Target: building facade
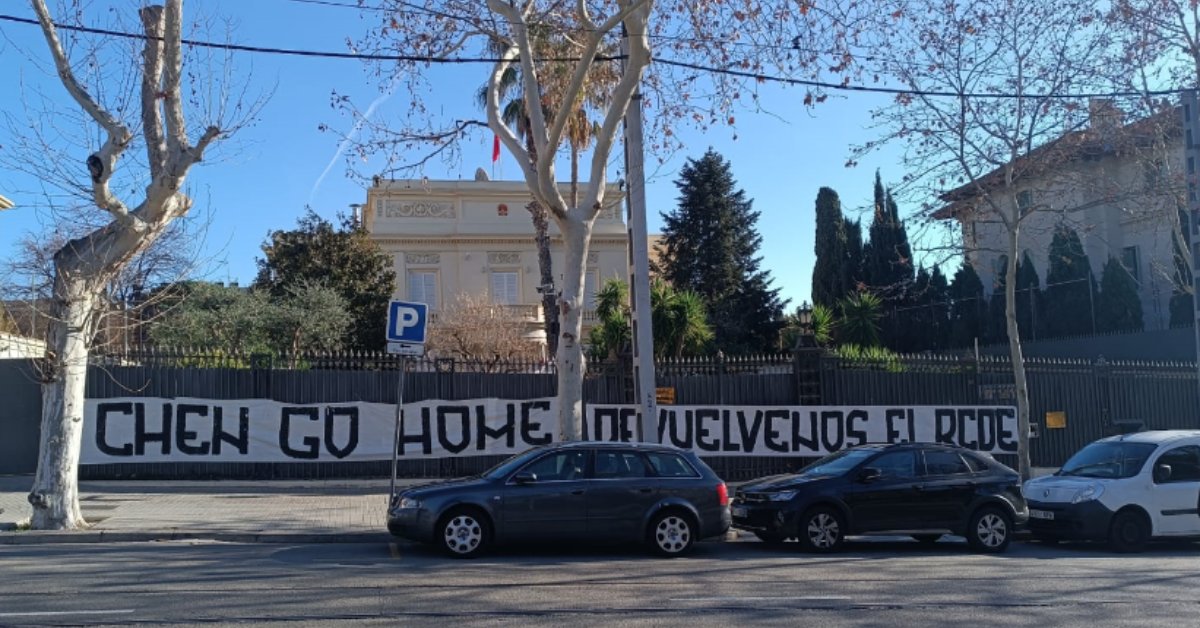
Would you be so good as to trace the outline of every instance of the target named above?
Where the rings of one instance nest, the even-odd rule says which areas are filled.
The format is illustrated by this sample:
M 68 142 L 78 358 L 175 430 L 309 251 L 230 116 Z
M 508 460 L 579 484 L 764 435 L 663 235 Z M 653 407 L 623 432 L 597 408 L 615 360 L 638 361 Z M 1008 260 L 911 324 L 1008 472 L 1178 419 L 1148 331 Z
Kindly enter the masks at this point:
M 435 326 L 438 312 L 463 294 L 508 309 L 512 317 L 525 323 L 528 339 L 545 344 L 539 287 L 541 282 L 533 225 L 527 207 L 532 199 L 524 182 L 475 180 L 471 181 L 379 180 L 368 190 L 366 206 L 362 210 L 362 220 L 372 239 L 392 258 L 397 278 L 394 298 L 428 303 Z M 605 205 L 595 222 L 585 270 L 584 338 L 595 321 L 594 298 L 597 287 L 612 277 L 627 281 L 627 232 L 621 211 L 623 195 L 615 184 L 605 192 Z M 554 221 L 550 221 L 551 253 L 556 285 L 561 286 L 565 246 Z M 563 185 L 564 196 L 570 191 Z
M 992 201 L 1005 208 L 1014 203 L 1025 213 L 1020 224 L 1018 251 L 1030 258 L 1045 289 L 1051 244 L 1056 227 L 1063 223 L 1078 233 L 1098 283 L 1108 259 L 1116 258 L 1137 284 L 1146 329 L 1164 329 L 1170 324 L 1170 301 L 1176 286 L 1176 240 L 1180 230 L 1178 211 L 1185 194 L 1183 146 L 1177 112 L 1126 124 L 1121 113 L 1106 103 L 1093 103 L 1089 127 L 1059 139 L 1056 158 L 1039 164 L 1019 178 L 1009 193 L 997 189 L 989 192 Z M 1004 270 L 1008 228 L 965 186 L 942 197 L 955 202 L 938 213 L 940 217 L 958 220 L 966 257 L 981 278 L 986 292 L 997 288 Z M 1000 169 L 980 180 L 987 187 L 989 177 L 1000 177 Z M 1154 137 L 1164 140 L 1155 149 Z M 1079 333 L 1089 333 L 1084 323 Z

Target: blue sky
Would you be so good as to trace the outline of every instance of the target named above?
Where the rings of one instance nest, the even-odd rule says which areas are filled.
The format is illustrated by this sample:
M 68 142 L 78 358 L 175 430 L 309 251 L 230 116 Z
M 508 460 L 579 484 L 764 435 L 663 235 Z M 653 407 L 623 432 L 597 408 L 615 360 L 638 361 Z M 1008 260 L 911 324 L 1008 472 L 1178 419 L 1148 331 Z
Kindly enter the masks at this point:
M 359 61 L 237 53 L 235 67 L 251 76 L 250 93 L 273 92 L 256 125 L 243 130 L 211 160 L 193 169 L 188 180 L 195 199 L 207 209 L 210 221 L 204 246 L 205 276 L 211 280 L 251 282 L 260 246 L 269 230 L 292 227 L 307 205 L 329 219 L 365 199 L 365 188 L 345 176 L 344 162 L 337 158 L 338 136 L 317 130 L 321 123 L 346 132 L 352 123 L 330 107 L 330 93 L 348 94 L 364 110 L 380 94 L 376 80 Z M 903 176 L 899 148 L 884 149 L 849 170 L 844 166 L 851 146 L 875 138 L 870 126 L 870 108 L 887 103 L 887 96 L 860 94 L 832 98 L 812 110 L 802 107 L 803 92 L 765 85 L 762 102 L 770 114 L 741 112 L 736 129 L 716 129 L 705 134 L 686 128 L 680 134 L 690 148 L 662 165 L 647 157 L 650 232 L 661 229 L 659 212 L 675 207 L 675 179 L 686 157 L 698 157 L 710 146 L 730 161 L 736 178 L 761 214 L 757 229 L 763 235 L 762 262 L 793 307 L 809 298 L 813 258 L 814 202 L 819 186 L 836 188 L 849 214 L 869 206 L 875 168 L 881 168 L 885 182 Z M 233 19 L 233 41 L 247 45 L 343 52 L 348 39 L 357 39 L 376 16 L 348 9 L 286 0 L 204 0 L 204 11 Z M 68 97 L 55 77 L 48 77 L 26 59 L 28 55 L 50 58 L 38 27 L 0 21 L 0 95 L 0 109 L 11 112 L 21 107 L 16 85 L 39 86 L 49 96 L 66 104 Z M 44 204 L 37 181 L 19 173 L 0 171 L 0 192 L 18 204 L 17 209 L 0 213 L 0 255 L 11 260 L 21 234 L 39 230 L 37 206 Z M 485 80 L 489 65 L 431 68 L 429 77 L 437 93 L 423 95 L 433 111 L 443 113 L 447 120 L 480 116 L 474 105 L 474 90 Z M 431 179 L 471 179 L 477 166 L 491 170 L 491 133 L 480 133 L 466 143 L 459 164 L 430 163 L 424 174 Z M 131 3 L 108 0 L 91 3 L 82 21 L 89 25 L 105 25 L 109 5 L 125 10 Z M 0 13 L 22 17 L 34 17 L 26 2 L 5 2 Z M 497 168 L 497 178 L 518 179 L 520 169 L 505 155 Z M 386 116 L 407 94 L 381 101 L 376 114 Z M 0 128 L 0 150 L 11 141 Z M 200 3 L 188 2 L 184 12 L 195 11 Z M 621 175 L 610 168 L 613 180 Z

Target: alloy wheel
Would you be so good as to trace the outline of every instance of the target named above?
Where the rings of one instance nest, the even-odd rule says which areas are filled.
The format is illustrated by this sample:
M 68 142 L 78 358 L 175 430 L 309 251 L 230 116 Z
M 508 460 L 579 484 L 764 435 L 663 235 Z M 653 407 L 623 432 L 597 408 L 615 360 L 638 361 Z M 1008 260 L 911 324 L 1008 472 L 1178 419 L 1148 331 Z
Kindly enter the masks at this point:
M 465 555 L 475 550 L 483 540 L 483 529 L 480 523 L 470 515 L 457 515 L 448 520 L 444 528 L 444 538 L 445 546 L 452 552 Z
M 840 539 L 840 524 L 831 514 L 821 512 L 809 519 L 807 530 L 808 538 L 812 547 L 821 550 L 827 550 L 836 546 Z
M 690 524 L 684 519 L 676 515 L 669 515 L 660 520 L 654 531 L 655 541 L 661 551 L 667 554 L 675 554 L 684 550 L 689 546 L 691 538 Z

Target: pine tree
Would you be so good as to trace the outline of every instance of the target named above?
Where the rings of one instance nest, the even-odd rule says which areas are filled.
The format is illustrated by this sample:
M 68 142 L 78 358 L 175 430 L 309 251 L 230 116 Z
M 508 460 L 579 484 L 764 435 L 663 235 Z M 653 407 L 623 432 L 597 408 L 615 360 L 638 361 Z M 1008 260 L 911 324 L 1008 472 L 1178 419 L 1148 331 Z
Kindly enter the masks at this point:
M 1137 285 L 1126 268 L 1116 258 L 1110 258 L 1104 266 L 1099 294 L 1096 300 L 1096 315 L 1098 332 L 1139 331 L 1143 329 L 1143 313 L 1140 298 L 1137 291 Z
M 660 265 L 664 278 L 680 291 L 692 291 L 702 296 L 709 308 L 709 318 L 716 348 L 728 354 L 769 351 L 776 346 L 785 303 L 778 296 L 779 289 L 771 287 L 772 279 L 769 272 L 760 268 L 761 257 L 756 256 L 762 240 L 755 227 L 760 213 L 752 209 L 752 202 L 736 185 L 729 163 L 710 148 L 700 159 L 687 161 L 676 183 L 680 193 L 677 209 L 662 215 L 664 221 L 663 254 Z M 843 226 L 839 208 L 835 224 Z
M 848 258 L 846 224 L 841 209 L 840 200 L 833 188 L 821 187 L 817 195 L 815 217 L 815 259 L 812 284 L 812 300 L 814 304 L 834 308 L 850 289 L 849 276 L 844 262 Z
M 971 346 L 977 338 L 983 340 L 983 324 L 986 307 L 982 282 L 973 267 L 968 261 L 964 261 L 951 282 L 948 293 L 951 303 L 949 308 L 950 346 L 955 347 Z
M 1046 332 L 1051 337 L 1094 333 L 1094 312 L 1095 280 L 1088 257 L 1076 232 L 1065 224 L 1060 224 L 1055 231 L 1049 251 L 1050 257 L 1045 290 Z

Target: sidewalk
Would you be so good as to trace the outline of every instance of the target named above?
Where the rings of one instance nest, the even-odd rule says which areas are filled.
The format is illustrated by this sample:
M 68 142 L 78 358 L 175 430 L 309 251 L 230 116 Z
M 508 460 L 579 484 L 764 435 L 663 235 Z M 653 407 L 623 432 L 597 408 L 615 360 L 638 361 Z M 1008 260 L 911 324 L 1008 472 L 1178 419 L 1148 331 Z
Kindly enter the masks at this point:
M 386 500 L 388 479 L 304 481 L 88 481 L 80 483 L 80 500 L 84 517 L 93 526 L 87 531 L 71 532 L 15 530 L 18 523 L 27 520 L 31 512 L 27 497 L 33 476 L 0 476 L 0 544 L 116 542 L 198 539 L 232 542 L 268 542 L 293 543 L 386 541 Z M 401 480 L 401 485 L 411 485 L 425 481 Z

